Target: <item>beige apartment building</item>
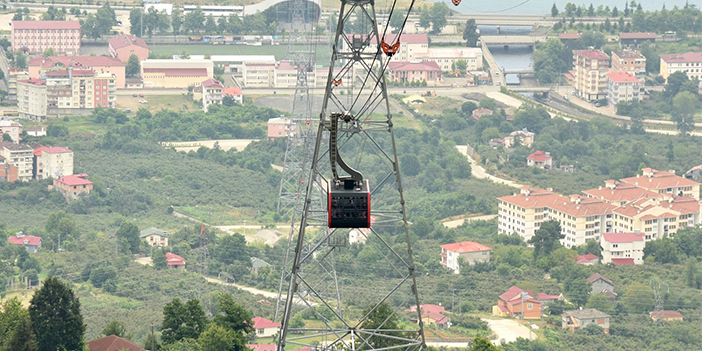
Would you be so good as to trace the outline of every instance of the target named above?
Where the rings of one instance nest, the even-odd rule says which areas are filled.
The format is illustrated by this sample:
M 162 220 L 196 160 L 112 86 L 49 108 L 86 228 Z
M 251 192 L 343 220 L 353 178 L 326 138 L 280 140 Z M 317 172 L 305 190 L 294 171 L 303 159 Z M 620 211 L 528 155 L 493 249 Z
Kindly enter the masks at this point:
M 700 183 L 694 181 L 677 175 L 673 172 L 665 171 L 660 171 L 649 168 L 642 168 L 642 175 L 621 179 L 622 183 L 626 183 L 661 194 L 670 194 L 676 196 L 684 196 L 691 197 L 699 201 L 700 199 Z
M 613 72 L 626 72 L 637 78 L 643 85 L 646 73 L 646 58 L 637 50 L 626 49 L 621 51 L 612 51 L 611 66 Z
M 578 96 L 586 100 L 594 101 L 606 98 L 607 88 L 606 74 L 610 67 L 610 57 L 602 51 L 591 48 L 587 50 L 573 50 L 573 65 L 574 69 L 572 73 L 574 81 L 574 87 Z
M 646 240 L 653 240 L 665 237 L 672 237 L 680 228 L 696 226 L 701 223 L 700 216 L 700 202 L 693 198 L 685 196 L 674 197 L 670 196 L 664 200 L 652 199 L 641 199 L 616 208 L 613 212 L 614 227 L 612 232 L 632 232 L 639 231 L 644 234 Z
M 667 80 L 670 75 L 676 72 L 684 72 L 691 80 L 694 76 L 702 80 L 702 52 L 686 52 L 688 53 L 676 54 L 664 54 L 660 55 L 661 62 L 660 63 L 660 75 Z
M 18 171 L 17 174 L 19 181 L 28 181 L 32 179 L 33 161 L 33 149 L 27 145 L 8 142 L 0 142 L 0 156 L 4 157 L 6 164 L 17 167 Z
M 620 265 L 643 264 L 643 260 L 645 244 L 648 240 L 642 234 L 638 233 L 605 233 L 602 237 L 600 243 L 602 250 L 602 264 L 612 263 L 616 265 Z
M 37 159 L 37 167 L 41 166 L 40 173 L 37 171 L 36 179 L 57 179 L 63 176 L 72 175 L 73 173 L 73 167 L 74 153 L 70 149 L 63 147 L 42 147 L 41 150 L 34 150 L 34 154 Z
M 467 64 L 467 70 L 479 70 L 483 68 L 482 49 L 480 48 L 458 47 L 459 48 L 447 47 L 438 47 L 434 48 L 429 48 L 427 52 L 414 55 L 416 60 L 428 62 L 434 62 L 439 65 L 442 71 L 453 71 L 453 65 L 456 61 L 465 60 Z
M 22 80 L 17 80 L 17 104 L 19 116 L 20 118 L 41 121 L 46 120 L 47 114 L 47 91 L 46 82 L 42 80 L 34 78 Z

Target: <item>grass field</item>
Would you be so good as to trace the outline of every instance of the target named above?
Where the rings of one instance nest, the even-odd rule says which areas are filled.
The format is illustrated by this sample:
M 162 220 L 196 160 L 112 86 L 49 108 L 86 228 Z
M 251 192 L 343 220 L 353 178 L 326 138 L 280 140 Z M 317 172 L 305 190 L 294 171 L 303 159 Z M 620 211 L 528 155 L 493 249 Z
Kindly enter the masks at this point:
M 130 109 L 133 114 L 141 107 L 143 107 L 154 113 L 162 109 L 166 109 L 178 111 L 191 111 L 199 109 L 189 98 L 183 95 L 154 95 L 147 94 L 143 97 L 124 96 L 120 95 L 117 100 L 117 108 L 121 110 Z M 138 102 L 142 99 L 147 101 L 146 105 Z

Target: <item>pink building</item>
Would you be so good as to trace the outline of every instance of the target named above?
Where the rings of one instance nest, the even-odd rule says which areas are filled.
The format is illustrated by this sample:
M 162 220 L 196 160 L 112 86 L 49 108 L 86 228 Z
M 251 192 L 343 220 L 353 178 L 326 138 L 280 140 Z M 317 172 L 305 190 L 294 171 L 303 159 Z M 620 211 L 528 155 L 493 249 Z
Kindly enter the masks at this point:
M 51 56 L 49 57 L 40 57 L 34 58 L 29 61 L 29 76 L 32 78 L 40 78 L 44 72 L 54 70 L 64 70 L 70 67 L 79 70 L 91 70 L 97 73 L 107 73 L 114 74 L 117 88 L 125 88 L 125 68 L 126 64 L 118 59 L 104 56 Z
M 442 71 L 437 62 L 429 61 L 419 63 L 415 62 L 390 62 L 388 65 L 387 71 L 390 81 L 397 82 L 419 82 L 424 81 L 435 84 L 441 80 L 442 76 Z
M 149 55 L 149 48 L 143 39 L 133 35 L 122 34 L 112 38 L 108 41 L 109 47 L 109 52 L 111 56 L 116 58 L 125 63 L 126 63 L 132 54 L 136 55 L 140 61 L 146 60 Z
M 292 133 L 294 128 L 292 121 L 288 118 L 281 117 L 279 118 L 275 118 L 269 119 L 268 124 L 268 139 L 272 139 L 280 137 L 286 137 Z
M 79 21 L 12 21 L 11 26 L 12 51 L 24 50 L 31 54 L 42 54 L 47 49 L 52 48 L 56 53 L 61 54 L 73 55 L 80 54 L 81 44 L 81 27 Z
M 5 120 L 0 120 L 0 142 L 2 139 L 2 135 L 7 133 L 14 143 L 20 143 L 20 135 L 22 131 L 22 125 L 15 121 Z
M 54 179 L 53 183 L 54 187 L 58 189 L 67 199 L 77 199 L 82 193 L 89 194 L 93 188 L 93 183 L 87 179 L 89 175 L 85 174 L 76 174 L 61 177 L 58 179 Z

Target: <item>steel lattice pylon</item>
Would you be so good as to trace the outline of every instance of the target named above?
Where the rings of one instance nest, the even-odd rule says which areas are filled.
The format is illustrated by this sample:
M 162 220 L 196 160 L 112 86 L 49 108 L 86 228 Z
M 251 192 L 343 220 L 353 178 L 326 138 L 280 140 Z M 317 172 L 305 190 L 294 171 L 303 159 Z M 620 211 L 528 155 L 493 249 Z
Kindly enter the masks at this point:
M 312 350 L 421 350 L 426 348 L 420 308 L 416 308 L 416 322 L 410 329 L 400 329 L 394 321 L 403 319 L 397 313 L 413 305 L 419 306 L 414 269 L 393 127 L 384 75 L 387 63 L 378 44 L 384 40 L 379 34 L 375 13 L 375 2 L 370 0 L 342 0 L 322 109 L 316 127 L 313 153 L 308 166 L 300 218 L 295 235 L 289 239 L 293 249 L 287 251 L 293 258 L 286 258 L 281 285 L 280 305 L 284 305 L 277 349 L 308 347 Z M 315 194 L 321 193 L 324 200 L 328 195 L 327 181 L 332 177 L 331 163 L 337 158 L 329 147 L 335 140 L 339 155 L 344 155 L 347 165 L 364 173 L 370 182 L 372 224 L 370 228 L 353 230 L 362 236 L 366 250 L 374 252 L 376 273 L 372 286 L 362 286 L 336 271 L 335 253 L 348 247 L 349 228 L 329 228 L 327 205 L 319 206 Z M 304 309 L 321 322 L 313 327 L 291 327 L 291 317 Z M 351 309 L 345 308 L 345 297 L 363 296 L 364 305 Z M 332 118 L 340 118 L 338 131 L 330 135 L 330 130 L 335 128 Z

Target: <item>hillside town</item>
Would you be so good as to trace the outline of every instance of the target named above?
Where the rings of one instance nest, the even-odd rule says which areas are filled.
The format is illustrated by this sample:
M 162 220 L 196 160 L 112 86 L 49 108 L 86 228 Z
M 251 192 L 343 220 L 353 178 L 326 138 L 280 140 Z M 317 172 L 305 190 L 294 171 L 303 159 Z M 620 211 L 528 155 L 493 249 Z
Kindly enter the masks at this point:
M 372 2 L 352 0 L 330 4 L 306 0 L 184 4 L 149 0 L 134 2 L 9 2 L 0 14 L 0 132 L 0 350 L 196 350 L 312 351 L 331 350 L 623 350 L 696 349 L 701 334 L 702 262 L 702 11 L 688 2 L 652 7 L 643 2 L 488 5 L 480 12 L 464 2 Z

